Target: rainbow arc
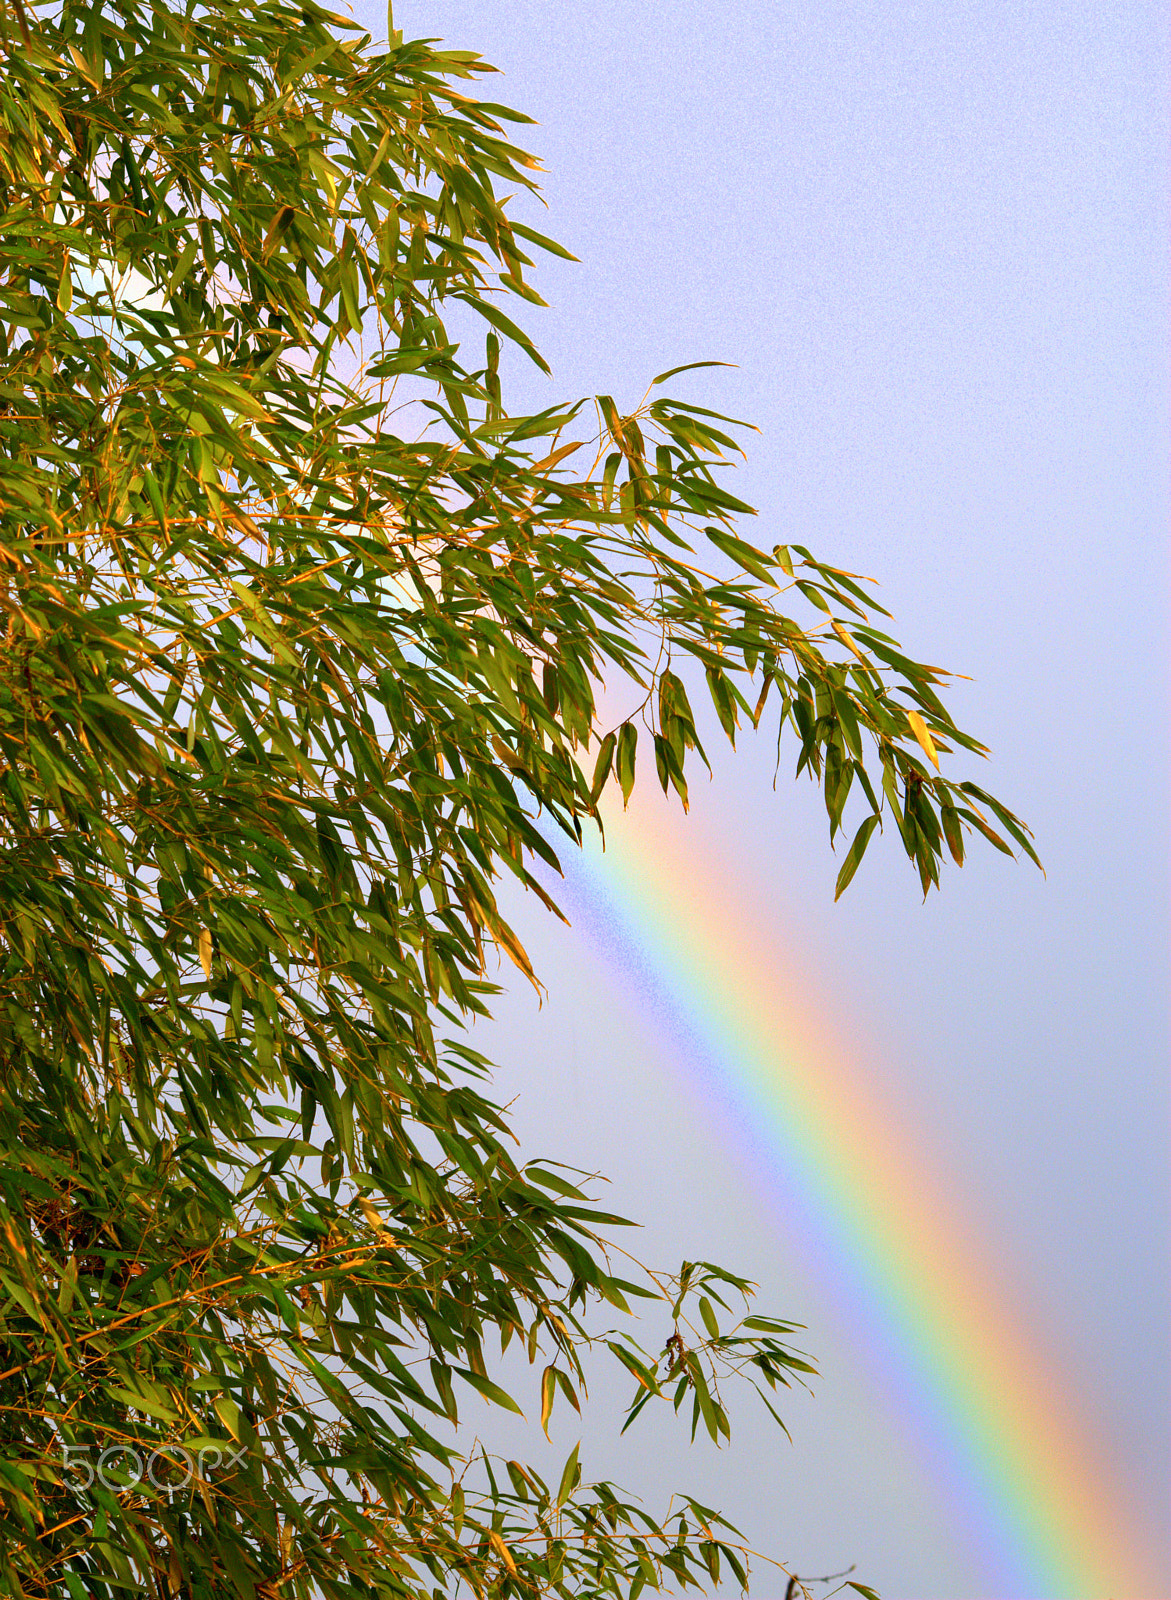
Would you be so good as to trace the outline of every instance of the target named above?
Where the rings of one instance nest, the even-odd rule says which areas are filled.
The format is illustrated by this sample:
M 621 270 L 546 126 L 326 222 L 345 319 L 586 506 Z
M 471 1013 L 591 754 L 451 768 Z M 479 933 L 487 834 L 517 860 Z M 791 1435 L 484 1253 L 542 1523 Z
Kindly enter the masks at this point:
M 957 1204 L 846 1053 L 818 1022 L 816 997 L 798 992 L 772 931 L 750 924 L 699 852 L 652 810 L 640 805 L 610 825 L 605 856 L 591 843 L 579 859 L 562 852 L 567 881 L 556 886 L 559 900 L 646 1014 L 684 1046 L 671 1054 L 689 1062 L 700 1094 L 720 1099 L 782 1205 L 777 1215 L 808 1229 L 865 1343 L 896 1376 L 901 1410 L 934 1477 L 948 1480 L 950 1501 L 1006 1578 L 1003 1600 L 1028 1593 L 1040 1600 L 1152 1600 L 1161 1590 L 1143 1558 L 1143 1543 L 1079 1421 L 1063 1403 L 1061 1376 L 1045 1361 Z

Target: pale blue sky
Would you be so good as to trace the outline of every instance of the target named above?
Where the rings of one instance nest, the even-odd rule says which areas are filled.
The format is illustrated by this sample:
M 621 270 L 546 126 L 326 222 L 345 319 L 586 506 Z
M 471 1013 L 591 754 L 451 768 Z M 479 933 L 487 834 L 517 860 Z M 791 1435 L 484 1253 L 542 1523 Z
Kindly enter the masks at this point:
M 994 747 L 989 784 L 1033 823 L 1049 879 L 983 852 L 925 908 L 893 849 L 876 856 L 835 908 L 824 815 L 811 792 L 771 789 L 772 748 L 748 746 L 701 797 L 699 825 L 726 850 L 725 870 L 802 934 L 802 955 L 838 999 L 845 1028 L 867 1036 L 888 1090 L 914 1109 L 925 1153 L 951 1173 L 1027 1317 L 1062 1360 L 1053 1378 L 1078 1399 L 1168 1562 L 1167 805 L 1167 36 L 1165 7 L 1142 0 L 732 4 L 398 0 L 396 26 L 481 52 L 505 71 L 484 92 L 538 119 L 522 136 L 548 168 L 543 226 L 582 259 L 541 265 L 535 280 L 552 309 L 525 319 L 556 374 L 552 385 L 518 362 L 511 375 L 517 407 L 604 390 L 630 405 L 653 373 L 689 359 L 724 358 L 738 370 L 696 375 L 687 393 L 758 424 L 736 490 L 760 507 L 759 543 L 798 539 L 825 558 L 876 575 L 912 653 L 973 675 L 952 697 L 962 721 Z M 888 1600 L 1054 1600 L 996 1566 L 985 1533 L 940 1509 L 843 1327 L 776 1218 L 765 1214 L 700 1106 L 679 1093 L 664 1043 L 582 937 L 547 933 L 525 912 L 552 999 L 541 1013 L 517 993 L 480 1045 L 496 1055 L 534 1149 L 611 1172 L 616 1208 L 646 1219 L 662 1255 L 711 1251 L 763 1279 L 767 1299 L 807 1321 L 828 1373 L 814 1403 L 795 1407 L 794 1448 L 778 1458 L 760 1429 L 719 1463 L 655 1431 L 653 1451 L 626 1453 L 622 1473 L 661 1487 L 683 1483 L 739 1509 L 752 1536 L 813 1571 L 854 1561 Z

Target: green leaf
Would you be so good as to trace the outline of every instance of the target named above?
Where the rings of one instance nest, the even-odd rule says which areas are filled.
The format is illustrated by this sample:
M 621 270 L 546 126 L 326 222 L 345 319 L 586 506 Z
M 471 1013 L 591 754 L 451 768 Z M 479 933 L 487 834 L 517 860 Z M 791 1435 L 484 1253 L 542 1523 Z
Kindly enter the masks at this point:
M 590 794 L 591 803 L 596 804 L 600 798 L 611 771 L 617 740 L 617 735 L 610 731 L 602 740 L 595 765 Z M 624 789 L 624 796 L 628 799 L 628 791 Z
M 617 743 L 617 770 L 624 803 L 628 803 L 634 786 L 637 737 L 637 729 L 633 723 L 625 721 L 620 728 Z
M 708 360 L 690 363 L 671 368 L 652 379 L 652 386 L 657 386 L 680 373 L 713 367 L 731 367 L 735 364 L 721 361 Z
M 4 1289 L 28 1316 L 38 1323 L 44 1323 L 44 1319 L 40 1310 L 31 1294 L 20 1284 L 13 1279 L 8 1273 L 0 1272 L 0 1282 Z
M 723 529 L 709 526 L 704 530 L 709 540 L 746 571 L 767 587 L 773 586 L 775 580 L 770 569 L 770 558 L 753 546 Z
M 1013 853 L 1011 848 L 979 814 L 965 807 L 957 808 L 958 815 L 968 821 L 980 832 L 1002 853 L 1011 857 Z
M 555 1505 L 560 1508 L 567 1502 L 581 1480 L 581 1471 L 578 1461 L 580 1444 L 574 1446 L 564 1465 L 555 1499 Z
M 577 1187 L 563 1179 L 556 1174 L 534 1164 L 529 1164 L 525 1169 L 525 1176 L 528 1181 L 539 1185 L 567 1198 L 585 1202 L 586 1195 Z
M 461 1378 L 492 1403 L 523 1417 L 524 1413 L 516 1402 L 501 1388 L 485 1376 L 462 1368 L 455 1368 Z
M 872 813 L 863 820 L 848 851 L 838 875 L 835 887 L 835 900 L 839 898 L 852 880 L 857 870 L 870 838 L 879 821 L 878 815 Z
M 964 857 L 963 836 L 959 817 L 955 808 L 943 803 L 940 807 L 940 817 L 944 835 L 953 858 L 957 866 L 963 866 Z

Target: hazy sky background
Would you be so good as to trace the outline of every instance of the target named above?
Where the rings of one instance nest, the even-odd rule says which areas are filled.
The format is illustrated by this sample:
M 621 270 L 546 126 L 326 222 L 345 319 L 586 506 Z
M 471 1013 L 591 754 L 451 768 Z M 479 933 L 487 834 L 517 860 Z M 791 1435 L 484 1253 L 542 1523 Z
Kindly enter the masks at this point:
M 948 698 L 960 721 L 993 747 L 983 780 L 1033 824 L 1049 878 L 980 849 L 927 905 L 889 837 L 835 908 L 824 809 L 784 756 L 775 794 L 772 740 L 750 741 L 697 790 L 688 836 L 860 1064 L 961 1209 L 1046 1361 L 1055 1408 L 1076 1410 L 1135 1516 L 1148 1561 L 1167 1576 L 1155 1599 L 1170 1594 L 1167 1021 L 1167 32 L 1165 6 L 1138 0 L 732 4 L 398 0 L 396 26 L 481 53 L 505 71 L 478 91 L 538 119 L 517 135 L 546 165 L 544 228 L 582 259 L 541 264 L 534 280 L 553 309 L 523 319 L 554 369 L 554 382 L 512 364 L 512 405 L 523 410 L 602 390 L 631 409 L 654 373 L 680 362 L 719 357 L 737 368 L 675 381 L 673 391 L 756 423 L 734 489 L 761 509 L 749 538 L 805 542 L 822 558 L 880 577 L 898 636 L 917 657 L 972 674 Z M 983 1506 L 943 1496 L 841 1295 L 762 1187 L 667 1034 L 585 928 L 566 933 L 526 907 L 518 913 L 551 997 L 541 1010 L 518 987 L 478 1043 L 498 1060 L 529 1150 L 609 1173 L 613 1207 L 648 1224 L 638 1250 L 661 1263 L 707 1254 L 760 1280 L 764 1303 L 805 1323 L 826 1378 L 788 1406 L 793 1446 L 751 1421 L 721 1456 L 658 1425 L 620 1451 L 597 1426 L 587 1436 L 595 1467 L 655 1495 L 677 1486 L 734 1510 L 754 1541 L 812 1574 L 850 1563 L 889 1600 L 1055 1600 L 1003 1557 Z M 381 36 L 382 8 L 357 12 Z M 562 1418 L 555 1454 L 577 1437 Z M 618 1395 L 601 1394 L 607 1429 Z

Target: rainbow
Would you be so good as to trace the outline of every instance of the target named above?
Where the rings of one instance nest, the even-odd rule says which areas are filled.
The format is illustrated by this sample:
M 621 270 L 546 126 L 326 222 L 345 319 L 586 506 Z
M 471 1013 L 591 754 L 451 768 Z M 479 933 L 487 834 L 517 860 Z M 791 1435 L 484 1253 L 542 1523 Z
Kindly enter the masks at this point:
M 809 996 L 796 991 L 770 931 L 746 926 L 744 914 L 686 835 L 644 804 L 610 821 L 605 855 L 589 844 L 578 859 L 561 851 L 565 880 L 556 886 L 560 902 L 657 1026 L 671 1037 L 702 1093 L 734 1125 L 786 1224 L 812 1243 L 871 1359 L 877 1359 L 907 1425 L 968 1538 L 975 1537 L 988 1566 L 1002 1575 L 999 1600 L 1151 1600 L 1163 1591 L 1142 1558 L 1143 1545 L 1074 1416 L 1062 1407 L 1059 1375 L 1042 1360 L 961 1214 L 847 1054 L 820 1028 Z

